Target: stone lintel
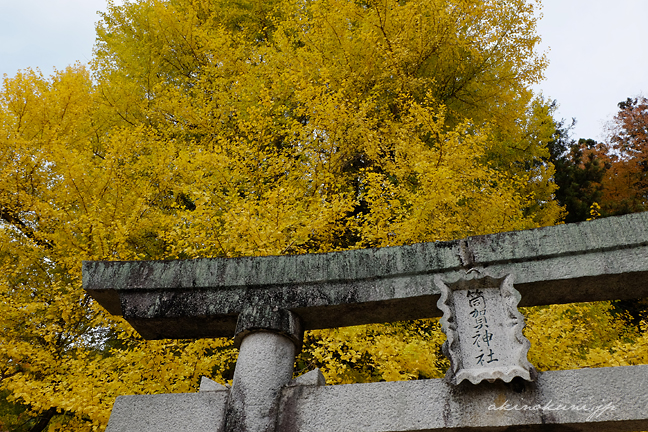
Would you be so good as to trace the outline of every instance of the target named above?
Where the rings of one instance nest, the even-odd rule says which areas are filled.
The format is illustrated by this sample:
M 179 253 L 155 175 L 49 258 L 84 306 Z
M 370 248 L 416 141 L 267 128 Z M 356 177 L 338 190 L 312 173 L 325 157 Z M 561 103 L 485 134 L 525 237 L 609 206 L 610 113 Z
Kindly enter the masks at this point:
M 124 316 L 144 338 L 165 338 L 230 337 L 235 333 L 238 314 L 249 305 L 268 304 L 292 311 L 301 318 L 305 330 L 434 317 L 441 314 L 436 305 L 440 292 L 433 281 L 438 275 L 448 284 L 464 277 L 468 270 L 475 268 L 495 277 L 513 273 L 516 288 L 522 296 L 519 306 L 648 297 L 648 212 L 579 223 L 475 237 L 449 242 L 424 243 L 407 246 L 307 255 L 170 261 L 108 262 L 83 262 L 83 287 L 111 313 Z
M 579 431 L 626 432 L 648 429 L 648 365 L 545 372 L 539 374 L 537 382 L 482 382 L 476 386 L 466 381 L 455 387 L 441 379 L 328 386 L 306 385 L 288 386 L 283 389 L 277 430 L 284 432 L 361 432 L 508 431 L 520 426 L 523 431 Z M 106 432 L 215 432 L 223 430 L 228 390 L 185 394 L 119 396 L 115 403 Z
M 284 432 L 341 432 L 345 431 L 364 432 L 382 432 L 405 431 L 413 432 L 454 431 L 508 431 L 520 426 L 523 431 L 576 431 L 627 432 L 648 429 L 648 365 L 637 366 L 543 372 L 536 382 L 531 383 L 516 379 L 509 383 L 498 381 L 494 383 L 483 382 L 475 385 L 465 381 L 455 387 L 440 379 L 399 382 L 342 385 L 321 387 L 313 386 L 288 387 L 284 389 L 280 410 L 281 416 L 277 430 Z
M 198 393 L 143 395 L 118 396 L 112 410 L 106 432 L 215 432 L 222 431 L 225 423 L 225 409 L 229 391 L 207 391 Z

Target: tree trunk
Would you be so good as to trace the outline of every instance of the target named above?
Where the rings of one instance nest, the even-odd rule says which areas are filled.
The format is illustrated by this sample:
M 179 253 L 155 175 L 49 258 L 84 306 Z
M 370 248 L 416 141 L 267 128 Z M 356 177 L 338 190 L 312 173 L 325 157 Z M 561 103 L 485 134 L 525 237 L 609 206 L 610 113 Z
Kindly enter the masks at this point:
M 40 419 L 36 425 L 32 428 L 31 428 L 29 432 L 42 432 L 47 426 L 49 422 L 56 413 L 56 409 L 54 408 L 50 408 L 42 414 Z

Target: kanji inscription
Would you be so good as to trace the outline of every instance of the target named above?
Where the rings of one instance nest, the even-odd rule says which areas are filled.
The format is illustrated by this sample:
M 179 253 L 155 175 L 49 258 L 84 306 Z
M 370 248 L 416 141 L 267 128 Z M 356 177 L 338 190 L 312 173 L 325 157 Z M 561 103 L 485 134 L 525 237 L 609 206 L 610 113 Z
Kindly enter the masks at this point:
M 437 307 L 443 312 L 442 327 L 447 339 L 443 346 L 443 352 L 451 360 L 451 366 L 446 375 L 450 382 L 457 384 L 466 379 L 475 384 L 485 380 L 491 381 L 499 379 L 509 382 L 516 376 L 532 382 L 535 378 L 536 372 L 526 358 L 531 343 L 523 336 L 524 319 L 517 309 L 520 298 L 519 292 L 514 288 L 511 274 L 501 278 L 476 275 L 472 272 L 454 283 L 446 283 L 438 277 L 436 283 L 442 292 Z

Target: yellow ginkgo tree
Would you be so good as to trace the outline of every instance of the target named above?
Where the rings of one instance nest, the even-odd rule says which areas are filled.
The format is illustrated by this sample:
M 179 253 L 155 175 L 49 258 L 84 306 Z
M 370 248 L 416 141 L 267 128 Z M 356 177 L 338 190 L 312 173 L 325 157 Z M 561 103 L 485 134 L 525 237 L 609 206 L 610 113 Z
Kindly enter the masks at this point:
M 529 86 L 541 79 L 546 60 L 536 52 L 536 2 L 520 0 L 307 1 L 139 0 L 110 6 L 96 29 L 98 37 L 90 72 L 78 65 L 45 77 L 29 69 L 4 80 L 0 95 L 0 367 L 1 423 L 18 430 L 104 430 L 114 398 L 121 394 L 195 391 L 201 374 L 223 382 L 231 378 L 236 353 L 228 340 L 143 341 L 129 326 L 91 301 L 81 289 L 81 260 L 181 259 L 323 252 L 441 240 L 553 224 L 560 220 L 562 210 L 553 200 L 552 168 L 546 146 L 555 131 L 549 103 L 533 98 Z M 330 383 L 439 377 L 447 365 L 438 348 L 443 339 L 434 320 L 310 332 L 297 369 L 322 367 Z M 537 309 L 530 321 L 545 324 L 544 309 Z

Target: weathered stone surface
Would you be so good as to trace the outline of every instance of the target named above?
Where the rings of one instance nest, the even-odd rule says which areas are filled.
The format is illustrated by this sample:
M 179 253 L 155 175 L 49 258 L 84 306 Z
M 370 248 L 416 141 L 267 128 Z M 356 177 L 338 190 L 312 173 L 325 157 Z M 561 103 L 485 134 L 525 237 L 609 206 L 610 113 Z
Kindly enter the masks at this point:
M 225 391 L 228 391 L 227 387 L 223 386 L 223 385 L 212 380 L 202 375 L 199 388 L 199 392 Z
M 466 379 L 476 385 L 484 379 L 491 381 L 497 379 L 509 382 L 516 376 L 531 382 L 535 379 L 536 371 L 526 358 L 531 343 L 523 336 L 524 318 L 517 309 L 521 294 L 513 287 L 513 278 L 510 274 L 498 279 L 475 272 L 469 272 L 466 278 L 450 284 L 445 283 L 437 276 L 436 284 L 442 292 L 437 306 L 443 311 L 442 329 L 448 338 L 442 347 L 444 355 L 450 359 L 451 365 L 446 375 L 446 379 L 455 385 Z
M 287 386 L 325 386 L 326 382 L 325 378 L 319 368 L 317 368 L 292 380 Z
M 628 432 L 648 429 L 648 365 L 639 366 L 543 372 L 535 383 L 521 381 L 472 384 L 465 382 L 455 387 L 440 379 L 432 380 L 327 386 L 293 386 L 284 388 L 281 397 L 279 423 L 276 430 L 284 432 L 389 432 L 397 431 L 429 432 L 445 430 L 460 431 L 497 431 L 514 430 L 518 427 L 525 431 L 573 431 Z M 205 392 L 201 393 L 117 397 L 106 432 L 222 432 L 227 392 Z
M 224 391 L 210 392 L 179 394 L 149 395 L 120 396 L 116 399 L 107 428 L 105 432 L 221 432 L 224 425 L 226 403 L 228 392 Z
M 459 241 L 319 255 L 165 262 L 84 262 L 84 288 L 111 312 L 121 314 L 146 338 L 177 338 L 230 336 L 236 333 L 242 342 L 231 391 L 205 391 L 191 395 L 161 395 L 118 398 L 107 432 L 148 431 L 288 432 L 323 431 L 376 432 L 415 431 L 574 430 L 621 431 L 648 430 L 648 366 L 545 372 L 533 383 L 516 378 L 509 382 L 449 385 L 445 380 L 325 386 L 317 374 L 291 381 L 292 369 L 302 330 L 438 316 L 439 280 L 446 286 L 459 286 L 475 272 L 496 279 L 511 273 L 522 296 L 520 306 L 569 302 L 648 297 L 648 213 L 578 224 L 471 238 Z
M 269 331 L 283 335 L 292 340 L 298 349 L 301 349 L 303 338 L 303 328 L 300 318 L 294 313 L 288 310 L 267 304 L 256 304 L 246 308 L 239 314 L 234 338 L 235 346 L 239 347 L 243 339 L 249 334 L 256 331 Z
M 648 366 L 623 367 L 544 372 L 539 375 L 537 382 L 518 381 L 472 384 L 466 381 L 454 387 L 442 379 L 317 387 L 300 386 L 284 388 L 282 397 L 280 422 L 277 430 L 284 432 L 383 432 L 406 431 L 414 432 L 453 431 L 568 431 L 627 432 L 648 429 Z
M 291 256 L 146 262 L 84 262 L 83 287 L 111 313 L 124 316 L 144 338 L 166 338 L 231 337 L 236 330 L 237 316 L 250 305 L 265 304 L 292 311 L 300 317 L 305 330 L 441 316 L 436 304 L 440 293 L 433 280 L 438 274 L 448 283 L 464 278 L 469 269 L 486 270 L 490 275 L 514 274 L 517 290 L 522 294 L 521 306 L 588 301 L 648 297 L 648 212 L 588 222 L 468 238 L 464 240 L 335 253 Z
M 249 334 L 242 340 L 227 408 L 225 432 L 274 432 L 278 413 L 279 400 L 282 388 L 291 381 L 297 348 L 292 340 L 280 334 L 262 331 Z

